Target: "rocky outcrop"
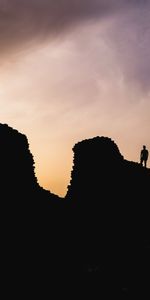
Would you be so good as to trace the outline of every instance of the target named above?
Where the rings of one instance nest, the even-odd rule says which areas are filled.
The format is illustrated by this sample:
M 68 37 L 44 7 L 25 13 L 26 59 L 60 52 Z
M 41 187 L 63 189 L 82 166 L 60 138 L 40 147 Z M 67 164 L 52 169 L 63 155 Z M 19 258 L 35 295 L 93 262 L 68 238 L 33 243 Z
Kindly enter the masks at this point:
M 0 196 L 1 218 L 2 233 L 1 234 L 1 255 L 3 263 L 1 264 L 2 272 L 9 282 L 10 289 L 13 289 L 17 281 L 17 288 L 22 287 L 22 291 L 29 287 L 31 281 L 33 286 L 36 282 L 43 284 L 49 273 L 53 273 L 57 268 L 56 257 L 59 263 L 58 249 L 60 249 L 60 244 L 61 236 L 59 223 L 63 208 L 62 201 L 59 197 L 40 187 L 37 181 L 34 170 L 34 160 L 29 148 L 29 144 L 26 136 L 22 134 L 5 124 L 0 124 Z
M 136 268 L 145 268 L 146 264 L 143 263 L 141 253 L 144 249 L 144 240 L 149 239 L 150 221 L 148 212 L 150 207 L 148 193 L 150 178 L 150 170 L 143 167 L 137 163 L 131 162 L 124 159 L 115 143 L 110 138 L 104 137 L 95 137 L 95 138 L 83 141 L 76 144 L 73 149 L 74 153 L 74 163 L 71 175 L 71 179 L 67 194 L 66 199 L 74 212 L 74 222 L 76 230 L 77 242 L 80 246 L 78 249 L 87 270 L 99 270 L 99 273 L 105 271 L 110 273 L 113 278 L 116 274 L 116 279 L 124 280 L 134 275 L 139 274 Z M 139 265 L 136 264 L 138 259 Z
M 40 187 L 34 172 L 34 160 L 29 148 L 27 137 L 5 124 L 0 124 L 0 188 L 2 232 L 1 240 L 2 244 L 2 255 L 4 263 L 2 269 L 12 289 L 17 284 L 21 291 L 34 292 L 41 284 L 42 294 L 46 287 L 48 293 L 54 288 L 55 294 L 58 287 L 62 294 L 63 287 L 65 292 L 71 287 L 71 293 L 76 290 L 79 298 L 81 288 L 84 294 L 87 289 L 87 297 L 91 288 L 91 298 L 96 299 L 100 288 L 112 283 L 121 286 L 129 286 L 133 278 L 140 283 L 141 275 L 145 280 L 149 278 L 147 275 L 150 267 L 149 250 L 149 198 L 147 197 L 150 179 L 150 170 L 143 167 L 137 163 L 127 161 L 123 157 L 114 141 L 107 137 L 97 137 L 77 143 L 74 147 L 74 163 L 70 183 L 65 199 L 61 199 Z M 92 273 L 96 274 L 96 282 L 83 280 Z M 81 285 L 78 280 L 82 276 Z
M 85 201 L 86 201 L 85 205 L 87 205 L 86 197 L 90 202 L 89 204 L 92 205 L 93 201 L 98 202 L 106 202 L 102 201 L 110 195 L 109 202 L 115 204 L 115 198 L 112 199 L 111 195 L 115 196 L 115 195 L 119 197 L 121 203 L 123 198 L 124 200 L 127 190 L 130 191 L 126 196 L 126 201 L 131 200 L 130 203 L 131 203 L 136 200 L 134 195 L 134 199 L 133 201 L 132 195 L 132 191 L 136 196 L 136 191 L 139 196 L 140 189 L 143 193 L 148 188 L 148 184 L 150 175 L 150 170 L 143 167 L 137 163 L 128 161 L 124 159 L 114 141 L 107 137 L 96 137 L 92 139 L 85 140 L 76 144 L 73 149 L 74 152 L 73 169 L 71 173 L 71 179 L 70 183 L 66 197 L 72 199 L 75 203 L 80 202 L 80 206 Z M 99 198 L 99 201 L 96 199 Z M 91 202 L 90 200 L 91 195 Z M 92 197 L 95 196 L 96 198 Z
M 20 133 L 16 130 L 12 129 L 12 128 L 5 124 L 0 124 L 0 139 L 1 143 L 0 144 L 0 177 L 1 189 L 3 189 L 3 196 L 10 194 L 10 196 L 16 195 L 20 193 L 23 195 L 34 190 L 38 187 L 37 179 L 35 175 L 34 168 L 34 162 L 33 157 L 29 149 L 29 144 L 27 139 L 25 135 Z
M 81 206 L 85 199 L 85 205 L 87 205 L 86 197 L 91 198 L 90 205 L 93 201 L 98 202 L 97 197 L 101 197 L 105 196 L 105 199 L 107 193 L 110 188 L 115 189 L 114 185 L 112 185 L 114 176 L 118 174 L 123 162 L 123 158 L 119 151 L 117 146 L 110 138 L 100 137 L 96 137 L 96 138 L 85 140 L 76 144 L 73 149 L 74 153 L 74 164 L 73 169 L 71 175 L 71 180 L 70 185 L 68 188 L 67 198 L 73 199 L 76 203 L 80 202 Z M 112 187 L 108 188 L 108 182 Z M 117 183 L 116 181 L 115 187 Z
M 39 186 L 35 173 L 35 165 L 33 156 L 29 149 L 29 145 L 27 137 L 23 134 L 5 124 L 0 124 L 0 142 L 1 140 L 0 147 L 0 189 L 2 197 L 7 198 L 14 198 L 12 202 L 15 202 L 16 198 L 20 197 L 20 200 L 25 198 L 28 202 L 27 195 L 30 199 L 30 203 L 32 198 L 40 196 L 48 199 L 55 199 L 56 201 L 60 199 L 59 197 L 45 190 Z

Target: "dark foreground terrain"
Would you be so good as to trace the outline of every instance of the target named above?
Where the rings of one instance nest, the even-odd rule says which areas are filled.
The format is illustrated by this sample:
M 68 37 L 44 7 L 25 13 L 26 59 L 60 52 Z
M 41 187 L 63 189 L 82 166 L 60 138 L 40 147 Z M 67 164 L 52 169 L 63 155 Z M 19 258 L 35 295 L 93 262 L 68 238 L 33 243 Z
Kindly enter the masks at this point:
M 150 179 L 150 170 L 143 167 L 137 163 L 126 161 L 120 153 L 118 147 L 109 137 L 97 137 L 77 143 L 73 148 L 74 154 L 73 168 L 71 174 L 71 178 L 66 197 L 62 199 L 39 186 L 34 171 L 34 162 L 26 136 L 4 124 L 0 124 L 0 160 L 1 216 L 2 224 L 1 247 L 2 251 L 1 258 L 2 282 L 5 292 L 15 296 L 38 297 L 45 298 L 44 293 L 49 297 L 84 298 L 99 299 L 102 295 L 102 299 L 114 296 L 119 299 L 125 299 L 132 295 L 132 299 L 138 296 L 145 300 L 149 295 L 150 277 L 150 240 L 149 236 L 150 226 L 150 201 L 149 197 Z

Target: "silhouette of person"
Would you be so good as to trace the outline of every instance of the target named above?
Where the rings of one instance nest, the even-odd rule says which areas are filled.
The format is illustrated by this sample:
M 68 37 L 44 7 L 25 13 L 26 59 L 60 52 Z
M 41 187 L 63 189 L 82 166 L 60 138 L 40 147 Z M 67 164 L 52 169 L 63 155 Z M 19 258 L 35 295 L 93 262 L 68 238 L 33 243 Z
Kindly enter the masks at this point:
M 142 166 L 144 161 L 144 166 L 146 167 L 149 154 L 148 150 L 147 150 L 145 145 L 143 145 L 143 149 L 141 151 L 140 160 Z

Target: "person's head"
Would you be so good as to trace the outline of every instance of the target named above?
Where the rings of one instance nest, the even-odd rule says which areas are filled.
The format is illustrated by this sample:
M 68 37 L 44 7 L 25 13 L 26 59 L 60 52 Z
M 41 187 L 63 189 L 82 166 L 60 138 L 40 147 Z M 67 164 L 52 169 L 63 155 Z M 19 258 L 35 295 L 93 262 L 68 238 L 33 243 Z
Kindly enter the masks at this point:
M 143 149 L 146 149 L 146 147 L 147 146 L 143 145 Z

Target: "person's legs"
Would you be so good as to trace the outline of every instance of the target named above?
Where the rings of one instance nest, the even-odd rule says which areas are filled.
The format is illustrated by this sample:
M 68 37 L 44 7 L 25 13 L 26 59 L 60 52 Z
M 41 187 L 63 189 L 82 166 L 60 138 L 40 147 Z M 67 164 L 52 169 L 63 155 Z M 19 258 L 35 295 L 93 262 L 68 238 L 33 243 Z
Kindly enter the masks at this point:
M 144 160 L 144 165 L 146 169 L 147 164 L 147 160 Z

